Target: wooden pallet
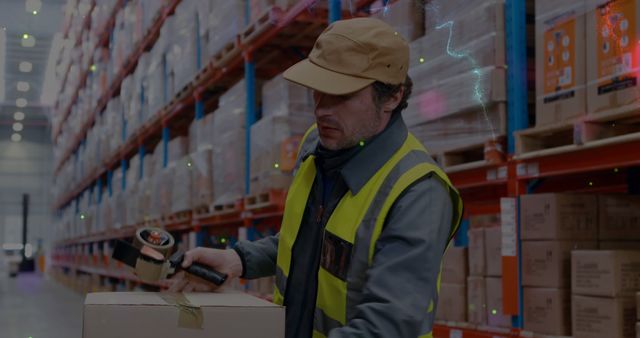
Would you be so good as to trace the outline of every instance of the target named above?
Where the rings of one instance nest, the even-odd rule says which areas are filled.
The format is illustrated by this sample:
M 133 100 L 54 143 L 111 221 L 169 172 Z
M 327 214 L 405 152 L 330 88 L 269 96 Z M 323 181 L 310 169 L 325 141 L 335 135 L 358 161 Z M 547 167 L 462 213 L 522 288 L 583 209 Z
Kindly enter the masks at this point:
M 216 68 L 222 68 L 226 66 L 230 61 L 240 53 L 240 49 L 239 45 L 237 41 L 233 41 L 228 43 L 223 46 L 221 50 L 214 54 L 212 57 L 211 65 Z
M 181 102 L 188 94 L 193 92 L 193 82 L 189 82 L 182 88 L 178 91 L 174 97 L 174 101 Z
M 596 146 L 603 143 L 613 143 L 640 135 L 640 111 L 626 109 L 591 115 L 550 126 L 536 127 L 515 133 L 516 143 L 516 154 L 520 157 L 530 157 L 541 156 L 548 153 L 557 153 L 579 149 L 583 147 Z
M 190 219 L 192 212 L 191 210 L 184 210 L 186 211 L 182 211 L 171 214 L 163 218 L 163 222 L 165 225 L 168 224 L 175 224 L 187 222 Z
M 278 22 L 278 8 L 270 6 L 253 22 L 240 34 L 240 40 L 241 44 L 245 45 L 249 44 Z
M 210 77 L 211 68 L 210 64 L 207 64 L 202 67 L 196 75 L 193 82 L 194 86 L 198 87 L 198 84 L 202 84 L 202 82 Z
M 480 143 L 471 144 L 466 146 L 450 149 L 434 155 L 438 163 L 448 172 L 454 172 L 492 164 L 493 165 L 502 163 L 506 161 L 505 153 L 506 143 L 504 137 L 497 137 L 497 140 L 490 140 Z
M 160 228 L 164 227 L 164 223 L 162 219 L 153 219 L 145 221 L 138 226 L 140 227 L 156 227 Z
M 245 210 L 253 210 L 263 208 L 269 206 L 284 206 L 286 195 L 286 191 L 279 189 L 274 189 L 267 192 L 257 194 L 248 196 L 244 198 L 244 202 Z
M 222 204 L 212 204 L 210 208 L 210 214 L 213 216 L 217 215 L 221 215 L 238 212 L 242 211 L 243 203 L 243 199 L 238 200 Z
M 199 205 L 201 206 L 197 206 L 192 209 L 194 217 L 197 218 L 205 217 L 211 214 L 211 208 L 210 210 L 211 205 Z

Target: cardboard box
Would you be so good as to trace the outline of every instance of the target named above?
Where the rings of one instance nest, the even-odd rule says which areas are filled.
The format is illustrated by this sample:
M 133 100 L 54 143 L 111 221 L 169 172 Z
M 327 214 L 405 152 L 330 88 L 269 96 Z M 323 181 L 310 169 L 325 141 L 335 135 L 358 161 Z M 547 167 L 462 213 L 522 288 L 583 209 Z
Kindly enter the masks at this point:
M 456 247 L 449 247 L 444 256 L 442 268 L 441 283 L 459 284 L 465 284 L 468 273 L 467 250 L 466 248 Z
M 520 197 L 521 207 L 521 229 L 522 239 L 529 240 L 595 240 L 597 236 L 597 199 L 596 195 L 572 194 L 538 194 L 524 195 Z
M 438 304 L 436 310 L 436 319 L 441 320 L 459 322 L 466 322 L 467 315 L 466 311 L 467 301 L 467 292 L 465 284 L 457 284 L 441 283 L 438 299 Z
M 585 9 L 585 0 L 536 0 L 536 9 L 536 126 L 550 125 L 555 123 L 569 120 L 586 114 L 586 93 L 585 86 L 586 82 Z
M 469 227 L 473 229 L 497 226 L 501 226 L 500 214 L 488 214 L 484 215 L 475 215 L 469 217 Z
M 87 295 L 84 306 L 83 329 L 83 338 L 140 337 L 235 337 L 284 337 L 285 308 L 242 293 L 197 293 L 179 294 L 140 292 L 123 292 L 121 293 L 94 293 Z M 196 310 L 176 304 L 184 304 L 185 299 L 191 305 L 197 306 Z M 242 323 L 251 323 L 251 325 L 242 325 Z
M 611 297 L 626 296 L 633 296 L 637 290 L 640 290 L 640 251 L 599 251 L 588 250 L 584 251 L 572 251 L 572 292 L 579 295 Z
M 602 250 L 640 250 L 640 241 L 599 241 L 599 249 Z
M 501 227 L 492 227 L 484 229 L 485 235 L 485 258 L 486 276 L 493 276 L 497 277 L 502 276 L 502 255 L 501 251 L 502 247 L 502 231 Z
M 486 271 L 485 262 L 485 243 L 484 236 L 485 234 L 484 229 L 471 229 L 468 231 L 469 247 L 469 274 L 472 276 L 484 276 Z
M 540 334 L 559 336 L 571 336 L 571 297 L 569 289 L 539 288 L 533 288 L 525 287 L 523 290 L 523 296 L 524 310 L 523 314 L 524 324 L 524 330 L 531 331 Z
M 412 1 L 398 1 L 386 6 L 379 0 L 370 5 L 373 11 L 372 16 L 386 22 L 393 27 L 399 34 L 401 36 L 408 41 L 412 41 L 424 35 L 424 14 L 423 5 Z
M 571 251 L 579 249 L 584 250 L 596 249 L 598 244 L 594 241 L 587 242 L 581 241 L 522 241 L 522 285 L 527 286 L 554 288 L 568 288 L 571 284 Z
M 486 301 L 486 282 L 484 277 L 479 277 L 473 276 L 467 278 L 467 316 L 469 323 L 480 325 L 485 325 L 487 322 L 487 314 L 486 310 L 487 306 Z
M 487 277 L 486 280 L 486 302 L 487 306 L 486 310 L 487 314 L 487 325 L 495 327 L 502 327 L 511 328 L 511 316 L 503 314 L 502 302 L 503 304 L 502 278 Z
M 587 106 L 588 114 L 597 114 L 616 109 L 632 108 L 638 101 L 638 91 L 640 83 L 637 77 L 638 57 L 637 44 L 640 26 L 637 21 L 640 16 L 640 6 L 636 0 L 589 0 L 588 8 L 592 9 L 587 13 L 586 24 L 587 66 Z M 616 24 L 612 24 L 610 18 L 615 18 Z
M 609 298 L 576 296 L 575 294 L 572 298 L 572 325 L 573 337 L 578 338 L 634 338 L 634 325 L 635 301 L 631 298 Z
M 599 224 L 599 230 L 598 235 L 600 240 L 640 240 L 640 196 L 634 195 L 617 194 L 613 195 L 598 195 Z

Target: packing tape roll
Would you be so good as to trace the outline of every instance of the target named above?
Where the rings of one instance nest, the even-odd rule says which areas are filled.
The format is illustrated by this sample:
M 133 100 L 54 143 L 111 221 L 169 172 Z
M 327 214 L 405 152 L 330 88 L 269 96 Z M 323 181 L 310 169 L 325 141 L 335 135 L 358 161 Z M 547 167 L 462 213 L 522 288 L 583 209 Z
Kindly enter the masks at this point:
M 166 303 L 177 308 L 179 313 L 178 316 L 178 327 L 182 328 L 203 330 L 203 316 L 202 309 L 198 306 L 191 303 L 183 293 L 177 293 L 163 292 L 158 294 Z
M 160 228 L 152 227 L 145 227 L 137 230 L 134 238 L 133 245 L 139 249 L 142 249 L 143 246 L 147 246 L 159 252 L 165 256 L 165 258 L 168 258 L 175 243 L 175 240 L 171 234 L 165 230 Z M 160 243 L 154 243 L 150 238 L 157 239 Z

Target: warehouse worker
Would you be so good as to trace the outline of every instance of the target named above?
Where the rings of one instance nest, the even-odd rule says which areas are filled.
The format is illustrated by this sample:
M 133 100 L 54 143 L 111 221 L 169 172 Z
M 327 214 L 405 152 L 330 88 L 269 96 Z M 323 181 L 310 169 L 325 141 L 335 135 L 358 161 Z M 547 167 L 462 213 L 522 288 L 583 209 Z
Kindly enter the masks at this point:
M 462 204 L 458 194 L 444 173 L 434 163 L 424 148 L 408 130 L 401 116 L 413 85 L 407 74 L 409 55 L 409 45 L 386 23 L 369 17 L 334 22 L 318 38 L 308 58 L 289 68 L 283 75 L 286 79 L 314 90 L 316 125 L 307 132 L 300 147 L 297 170 L 287 197 L 280 234 L 252 242 L 240 241 L 234 249 L 224 250 L 197 248 L 186 253 L 185 266 L 195 261 L 207 264 L 232 277 L 256 278 L 276 275 L 274 302 L 286 306 L 286 337 L 430 337 L 435 313 L 442 256 L 460 221 Z M 210 291 L 213 287 L 181 274 L 173 282 L 173 291 Z

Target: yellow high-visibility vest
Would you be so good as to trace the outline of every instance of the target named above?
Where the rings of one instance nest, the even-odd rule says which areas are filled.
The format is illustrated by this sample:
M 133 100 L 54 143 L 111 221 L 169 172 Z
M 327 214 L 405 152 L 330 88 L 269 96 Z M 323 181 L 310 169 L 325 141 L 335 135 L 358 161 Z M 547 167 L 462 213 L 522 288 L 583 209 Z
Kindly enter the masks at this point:
M 346 324 L 355 306 L 363 285 L 348 285 L 347 281 L 364 284 L 364 278 L 345 278 L 345 274 L 350 276 L 363 275 L 373 262 L 375 245 L 381 233 L 386 218 L 391 207 L 405 189 L 424 176 L 432 174 L 446 184 L 452 200 L 454 212 L 449 240 L 451 240 L 460 223 L 462 216 L 462 202 L 458 192 L 452 185 L 446 174 L 436 165 L 429 161 L 428 153 L 421 143 L 410 132 L 404 143 L 382 167 L 376 172 L 355 196 L 349 190 L 340 201 L 330 217 L 323 234 L 323 251 L 321 260 L 332 254 L 336 246 L 345 246 L 353 250 L 347 267 L 328 268 L 321 262 L 318 272 L 318 281 L 313 337 L 326 337 L 331 330 Z M 290 270 L 292 251 L 316 174 L 315 158 L 311 154 L 304 160 L 300 154 L 301 163 L 287 195 L 284 214 L 279 237 L 274 302 L 280 305 L 284 304 L 286 285 Z M 306 134 L 301 144 L 301 154 L 312 152 L 318 139 L 317 130 L 314 125 Z M 433 299 L 425 316 L 424 326 L 420 337 L 432 337 Z M 440 275 L 438 275 L 437 293 L 440 287 Z

